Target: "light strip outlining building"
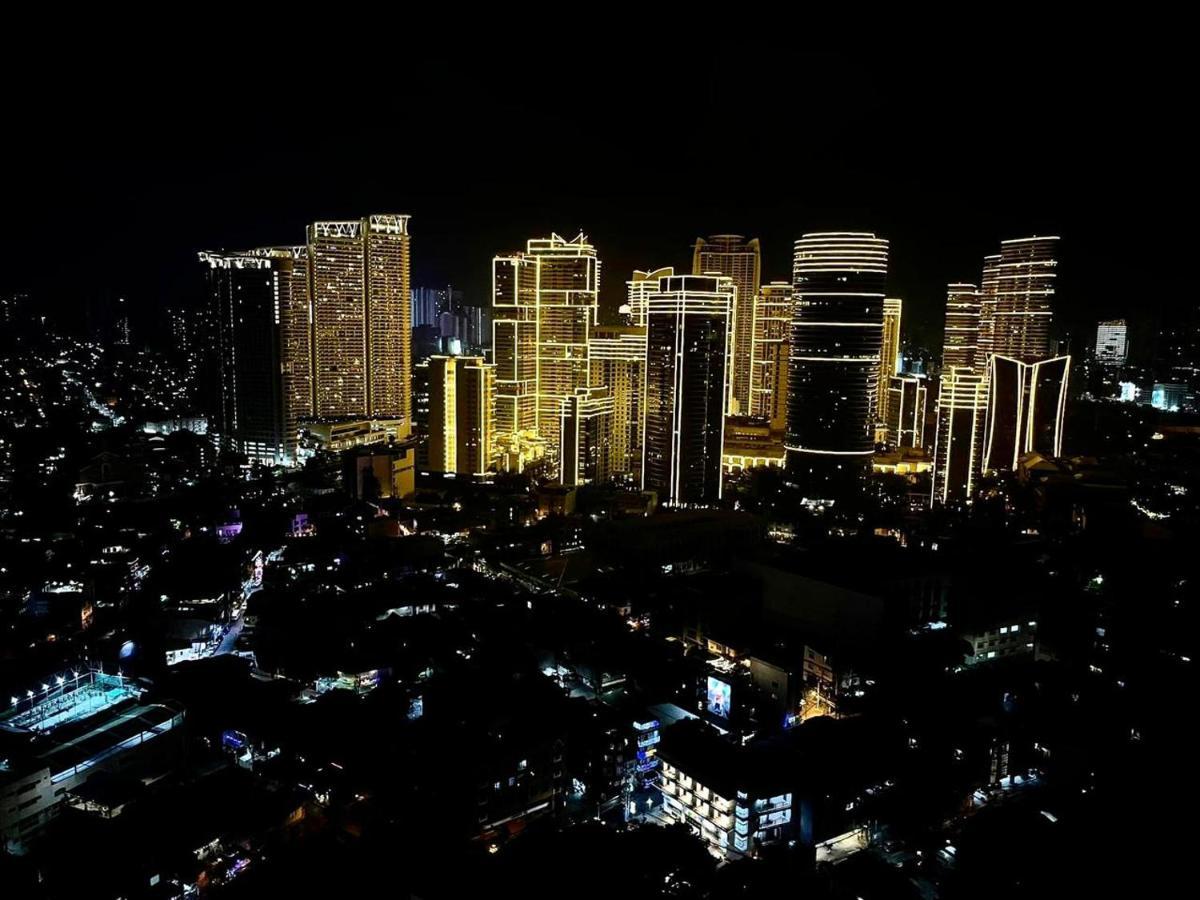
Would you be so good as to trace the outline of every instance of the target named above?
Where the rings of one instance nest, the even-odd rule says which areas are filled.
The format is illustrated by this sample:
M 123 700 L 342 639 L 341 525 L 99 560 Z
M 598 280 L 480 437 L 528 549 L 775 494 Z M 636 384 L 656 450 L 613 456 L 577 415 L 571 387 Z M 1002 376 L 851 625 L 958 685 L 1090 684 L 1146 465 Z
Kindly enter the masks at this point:
M 887 381 L 889 395 L 887 428 L 890 442 L 894 447 L 921 449 L 924 445 L 924 435 L 927 395 L 927 390 L 924 377 L 915 375 L 891 375 Z
M 731 382 L 732 415 L 749 415 L 751 408 L 751 379 L 754 366 L 754 305 L 758 296 L 761 282 L 761 265 L 760 244 L 758 239 L 746 240 L 743 236 L 726 234 L 697 239 L 693 247 L 692 275 L 719 274 L 731 279 L 736 288 L 733 312 L 733 350 Z
M 937 409 L 937 418 L 933 457 L 934 463 L 931 498 L 931 505 L 949 505 L 973 502 L 982 465 L 983 446 L 988 394 L 987 378 L 983 374 L 964 369 L 952 368 L 942 374 Z
M 1070 356 L 1063 356 L 1030 363 L 995 354 L 989 360 L 987 376 L 989 387 L 983 470 L 996 472 L 1016 469 L 1020 457 L 1029 452 L 1038 452 L 1048 457 L 1061 457 L 1070 363 Z
M 964 283 L 953 283 L 948 285 L 945 315 L 945 329 L 943 349 L 943 368 L 976 368 L 979 350 L 980 316 L 980 296 L 976 285 Z
M 888 404 L 890 399 L 889 379 L 899 372 L 900 342 L 902 312 L 903 302 L 898 298 L 885 298 L 883 308 L 883 326 L 879 365 L 879 370 L 876 406 L 876 420 L 882 424 L 889 421 Z
M 730 401 L 730 357 L 733 351 L 732 319 L 736 286 L 726 277 L 693 275 L 662 278 L 659 293 L 649 296 L 646 369 L 646 407 L 643 440 L 642 488 L 657 491 L 660 503 L 675 505 L 707 505 L 719 501 L 722 495 L 722 457 L 725 421 Z
M 647 299 L 650 294 L 657 293 L 661 278 L 673 276 L 675 272 L 673 267 L 668 266 L 649 271 L 635 270 L 630 281 L 626 281 L 629 324 L 645 328 L 646 322 Z

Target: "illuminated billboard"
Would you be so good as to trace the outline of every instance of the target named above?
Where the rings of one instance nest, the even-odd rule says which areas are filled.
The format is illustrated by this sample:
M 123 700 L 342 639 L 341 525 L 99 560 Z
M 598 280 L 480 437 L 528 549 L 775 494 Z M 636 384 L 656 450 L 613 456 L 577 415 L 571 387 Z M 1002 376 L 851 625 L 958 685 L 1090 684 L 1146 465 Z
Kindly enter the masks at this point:
M 707 680 L 707 710 L 711 713 L 726 719 L 729 718 L 731 689 L 730 685 L 710 675 Z

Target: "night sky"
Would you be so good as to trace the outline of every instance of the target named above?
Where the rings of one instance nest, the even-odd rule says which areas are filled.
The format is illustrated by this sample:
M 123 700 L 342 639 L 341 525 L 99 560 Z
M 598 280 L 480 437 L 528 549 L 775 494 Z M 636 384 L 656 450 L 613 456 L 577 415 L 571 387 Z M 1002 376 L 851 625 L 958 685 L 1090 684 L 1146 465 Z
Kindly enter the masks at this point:
M 30 290 L 51 308 L 69 313 L 98 293 L 124 294 L 145 319 L 156 307 L 199 298 L 198 249 L 302 242 L 305 222 L 387 211 L 412 214 L 414 284 L 456 284 L 478 299 L 488 291 L 491 256 L 554 230 L 569 238 L 582 229 L 592 238 L 604 263 L 603 303 L 616 306 L 631 268 L 690 265 L 690 245 L 696 236 L 731 231 L 763 239 L 764 279 L 790 277 L 791 241 L 808 229 L 874 230 L 891 241 L 890 293 L 906 300 L 906 333 L 939 344 L 944 285 L 951 280 L 978 281 L 981 258 L 1003 238 L 1052 233 L 1062 235 L 1059 327 L 1085 328 L 1106 315 L 1129 315 L 1150 333 L 1158 319 L 1195 302 L 1186 211 L 1195 205 L 1183 56 L 1170 52 L 1133 54 L 1099 45 L 1085 53 L 1061 42 L 992 54 L 974 45 L 813 55 L 730 42 L 715 61 L 705 45 L 653 53 L 653 38 L 635 52 L 616 43 L 551 59 L 504 53 L 455 44 L 436 54 L 398 48 L 385 62 L 283 65 L 251 41 L 179 53 L 175 46 L 140 54 L 72 52 L 73 78 L 31 81 L 19 57 L 6 59 L 8 158 L 0 290 Z

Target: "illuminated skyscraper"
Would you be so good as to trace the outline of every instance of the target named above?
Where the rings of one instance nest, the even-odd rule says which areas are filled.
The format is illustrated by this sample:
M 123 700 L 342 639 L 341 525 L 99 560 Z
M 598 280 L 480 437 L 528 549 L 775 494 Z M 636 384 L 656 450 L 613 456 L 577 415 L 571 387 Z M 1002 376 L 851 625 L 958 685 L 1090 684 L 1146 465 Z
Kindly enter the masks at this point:
M 789 362 L 788 419 L 786 440 L 789 468 L 799 476 L 821 485 L 863 471 L 874 449 L 874 417 L 879 378 L 888 242 L 869 233 L 834 232 L 809 234 L 796 241 L 793 271 L 794 311 Z
M 308 228 L 308 253 L 311 302 L 314 418 L 325 420 L 364 419 L 411 419 L 411 341 L 410 242 L 406 215 L 373 215 L 361 220 L 315 223 Z
M 658 291 L 660 278 L 674 276 L 674 268 L 669 266 L 650 271 L 634 270 L 631 280 L 626 282 L 627 290 L 627 304 L 629 308 L 629 325 L 645 327 L 646 322 L 647 299 L 649 295 Z
M 759 239 L 746 240 L 742 235 L 715 235 L 705 239 L 698 238 L 693 248 L 693 274 L 719 274 L 729 277 L 737 288 L 734 305 L 733 368 L 731 379 L 733 404 L 731 414 L 746 415 L 750 410 L 751 375 L 754 365 L 754 306 L 761 284 L 761 264 Z
M 606 387 L 578 388 L 574 394 L 563 401 L 561 430 L 562 442 L 560 481 L 566 485 L 591 483 L 604 484 L 613 479 L 613 426 L 614 404 L 612 395 Z
M 900 339 L 902 308 L 902 300 L 898 298 L 885 298 L 883 308 L 883 328 L 879 364 L 876 410 L 877 421 L 883 423 L 888 421 L 888 405 L 890 397 L 889 379 L 899 371 Z
M 536 432 L 545 442 L 552 469 L 558 471 L 562 402 L 579 388 L 588 387 L 588 339 L 597 316 L 600 266 L 595 250 L 582 233 L 569 241 L 555 234 L 547 238 L 529 240 L 525 252 L 493 259 L 494 355 L 497 368 L 497 430 L 502 433 Z
M 938 505 L 969 503 L 974 500 L 977 480 L 981 469 L 988 390 L 986 375 L 970 371 L 951 368 L 942 374 L 937 409 L 931 504 Z
M 284 401 L 280 376 L 280 336 L 278 307 L 281 290 L 286 292 L 290 277 L 290 258 L 276 258 L 266 253 L 204 253 L 199 254 L 202 262 L 207 264 L 208 316 L 212 328 L 210 369 L 217 382 L 213 397 L 215 406 L 210 426 L 222 446 L 263 464 L 281 464 L 290 461 L 295 449 L 295 435 L 285 432 Z
M 761 287 L 754 310 L 754 345 L 750 409 L 751 416 L 768 419 L 772 430 L 781 432 L 786 428 L 788 353 L 792 315 L 793 286 L 787 282 L 771 282 Z
M 662 278 L 659 293 L 649 296 L 646 368 L 646 406 L 643 445 L 643 488 L 657 491 L 660 502 L 679 505 L 710 504 L 720 500 L 722 489 L 722 456 L 725 418 L 729 408 L 729 359 L 734 339 L 730 327 L 736 290 L 730 278 L 691 275 Z
M 457 357 L 436 356 L 429 358 L 430 405 L 428 446 L 429 471 L 477 475 L 487 472 L 492 461 L 494 446 L 494 368 L 486 363 L 483 357 Z
M 889 394 L 887 428 L 890 442 L 894 447 L 922 448 L 924 444 L 924 435 L 927 391 L 924 377 L 913 375 L 890 375 L 886 382 Z
M 614 476 L 626 476 L 637 484 L 641 483 L 643 413 L 645 408 L 646 327 L 599 326 L 592 330 L 589 343 L 589 376 L 591 385 L 608 387 L 613 402 L 611 449 L 611 465 Z
M 1125 364 L 1128 353 L 1127 324 L 1124 319 L 1099 322 L 1095 350 L 1097 362 L 1102 366 L 1119 367 Z
M 980 316 L 980 302 L 979 293 L 975 285 L 963 283 L 948 284 L 945 317 L 945 329 L 943 349 L 943 368 L 976 368 L 979 348 Z M 983 361 L 979 360 L 981 369 Z

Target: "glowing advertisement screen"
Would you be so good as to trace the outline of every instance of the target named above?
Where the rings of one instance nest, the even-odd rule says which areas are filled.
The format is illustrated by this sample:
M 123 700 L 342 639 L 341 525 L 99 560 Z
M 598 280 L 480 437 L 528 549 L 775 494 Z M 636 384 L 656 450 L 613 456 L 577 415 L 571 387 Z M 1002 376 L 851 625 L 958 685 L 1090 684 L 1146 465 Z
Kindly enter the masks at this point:
M 729 718 L 731 689 L 730 685 L 710 675 L 707 680 L 707 710 L 711 713 L 726 719 Z

